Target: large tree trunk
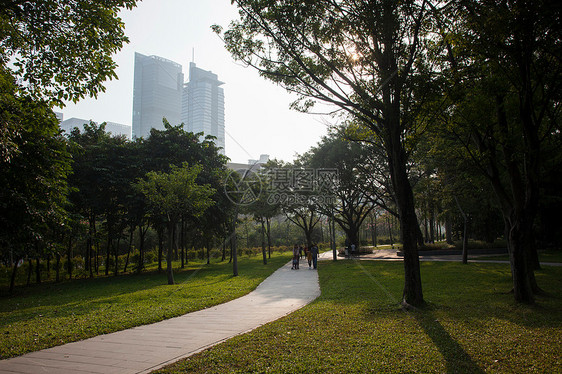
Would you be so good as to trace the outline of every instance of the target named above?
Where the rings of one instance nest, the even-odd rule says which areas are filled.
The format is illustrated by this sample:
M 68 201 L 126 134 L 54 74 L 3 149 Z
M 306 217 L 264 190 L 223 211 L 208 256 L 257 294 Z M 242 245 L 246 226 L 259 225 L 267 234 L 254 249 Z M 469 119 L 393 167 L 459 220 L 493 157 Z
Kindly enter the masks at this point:
M 267 265 L 267 258 L 265 240 L 265 220 L 263 217 L 261 220 L 261 244 L 262 248 L 263 264 L 266 265 Z
M 373 214 L 371 217 L 371 236 L 372 246 L 375 247 L 377 246 L 377 240 L 376 221 L 376 212 L 375 210 Z
M 110 236 L 111 234 L 109 230 L 108 231 L 108 236 L 106 248 L 105 272 L 106 277 L 109 273 L 110 252 L 110 249 L 112 245 L 112 239 Z
M 231 252 L 233 267 L 233 276 L 238 276 L 238 265 L 237 246 L 237 242 L 236 227 L 238 215 L 238 206 L 236 206 L 231 227 Z
M 401 143 L 401 133 L 399 123 L 391 123 L 394 121 L 399 121 L 399 110 L 397 107 L 393 116 L 386 116 L 388 122 L 386 143 L 389 166 L 399 214 L 400 226 L 400 231 L 402 239 L 404 258 L 404 262 L 405 280 L 403 292 L 402 304 L 406 306 L 420 306 L 425 304 L 422 289 L 420 268 L 417 244 L 419 226 L 415 210 L 413 191 L 410 184 L 406 170 L 406 154 Z
M 337 248 L 335 234 L 335 225 L 336 223 L 333 214 L 333 208 L 331 211 L 330 219 L 328 223 L 330 228 L 330 241 L 333 258 L 333 261 L 337 261 Z
M 393 249 L 394 247 L 394 243 L 392 231 L 391 220 L 390 216 L 387 216 L 387 221 L 389 236 L 390 244 Z
M 126 259 L 123 272 L 125 273 L 127 272 L 127 268 L 130 260 L 130 255 L 132 247 L 133 237 L 134 232 L 135 228 L 135 225 L 131 225 L 129 235 L 128 247 Z
M 266 218 L 267 234 L 267 239 L 268 253 L 268 257 L 271 258 L 271 231 L 270 222 L 270 218 Z
M 39 284 L 41 283 L 41 274 L 40 263 L 40 259 L 39 255 L 37 255 L 36 260 L 36 266 L 35 270 L 36 276 L 36 283 Z
M 348 222 L 349 227 L 344 227 L 340 225 L 344 230 L 349 241 L 349 245 L 355 244 L 356 249 L 358 252 L 360 246 L 359 239 L 359 227 L 356 226 L 354 222 Z
M 18 263 L 19 263 L 21 259 L 15 259 L 17 260 L 13 262 L 13 266 L 11 274 L 10 281 L 9 293 L 12 294 L 13 294 L 14 289 L 15 285 L 16 273 L 17 273 Z
M 465 217 L 464 220 L 463 240 L 462 243 L 462 263 L 467 265 L 468 261 L 468 246 L 469 226 L 469 222 L 468 217 Z
M 121 236 L 122 235 L 122 231 L 118 234 L 117 243 L 113 246 L 114 248 L 115 263 L 114 266 L 114 275 L 117 276 L 119 271 L 118 266 L 119 253 Z
M 183 216 L 182 215 L 180 226 L 181 229 L 180 234 L 180 239 L 181 265 L 181 269 L 185 268 L 185 241 L 185 220 Z
M 59 252 L 57 252 L 55 256 L 56 258 L 56 277 L 55 281 L 58 283 L 60 280 L 60 270 L 61 256 Z
M 452 226 L 451 219 L 448 213 L 445 216 L 445 229 L 446 243 L 449 244 L 453 244 L 452 230 Z
M 527 255 L 525 245 L 528 244 L 528 235 L 522 219 L 517 219 L 510 223 L 509 232 L 509 238 L 510 260 L 512 272 L 513 288 L 515 300 L 518 302 L 533 304 L 534 302 L 534 297 L 529 275 L 530 270 L 528 267 Z
M 429 242 L 431 243 L 435 243 L 435 213 L 434 209 L 433 204 L 430 204 L 429 226 Z
M 72 259 L 72 235 L 69 235 L 67 251 L 67 270 L 69 277 L 69 279 L 72 279 L 72 266 L 73 268 Z
M 94 264 L 96 275 L 99 275 L 99 255 L 100 253 L 99 242 L 97 239 L 97 227 L 95 217 L 94 215 L 93 223 L 93 227 L 94 233 L 93 231 L 94 247 L 95 249 L 93 254 L 94 256 Z M 90 274 L 91 278 L 94 275 Z
M 462 241 L 462 263 L 467 265 L 468 261 L 468 238 L 469 222 L 469 218 L 467 214 L 465 213 L 460 204 L 457 197 L 455 195 L 455 199 L 457 206 L 463 217 L 464 227 Z
M 173 253 L 174 240 L 175 232 L 175 223 L 169 221 L 168 228 L 168 236 L 169 234 L 168 243 L 168 247 L 166 259 L 167 264 L 166 269 L 167 277 L 169 286 L 174 284 L 173 269 L 172 265 Z
M 86 260 L 90 278 L 93 278 L 93 273 L 96 261 L 95 258 L 97 258 L 97 253 L 95 253 L 94 248 L 96 240 L 96 217 L 93 212 L 90 216 L 90 220 L 88 240 L 87 247 L 87 255 Z
M 157 231 L 158 241 L 159 245 L 158 252 L 158 271 L 161 272 L 163 271 L 162 266 L 163 248 L 163 240 L 164 242 L 163 235 L 164 235 L 163 232 L 162 228 L 159 228 Z
M 28 287 L 31 283 L 31 277 L 33 270 L 33 266 L 31 257 L 29 257 L 28 260 L 28 264 L 27 281 L 27 285 Z
M 137 268 L 137 272 L 140 273 L 144 267 L 144 249 L 146 232 L 148 231 L 148 224 L 146 228 L 145 229 L 141 223 L 139 226 L 139 259 Z
M 91 216 L 89 219 L 89 224 L 86 243 L 85 258 L 85 271 L 89 271 L 91 264 L 91 253 L 92 241 Z
M 533 123 L 530 110 L 527 106 L 531 103 L 522 103 L 520 108 L 524 135 L 529 150 L 525 155 L 521 171 L 513 154 L 513 150 L 509 144 L 503 144 L 502 150 L 510 182 L 512 200 L 511 202 L 506 198 L 501 186 L 500 178 L 497 172 L 492 173 L 492 185 L 502 202 L 504 219 L 508 224 L 508 236 L 515 301 L 523 303 L 534 304 L 533 288 L 537 288 L 533 268 L 529 266 L 529 252 L 533 246 L 533 223 L 538 209 L 539 189 L 538 177 L 539 159 L 539 141 L 537 135 L 533 130 Z M 509 129 L 504 103 L 504 96 L 496 95 L 498 125 L 501 132 L 507 136 Z M 498 169 L 494 164 L 493 172 Z

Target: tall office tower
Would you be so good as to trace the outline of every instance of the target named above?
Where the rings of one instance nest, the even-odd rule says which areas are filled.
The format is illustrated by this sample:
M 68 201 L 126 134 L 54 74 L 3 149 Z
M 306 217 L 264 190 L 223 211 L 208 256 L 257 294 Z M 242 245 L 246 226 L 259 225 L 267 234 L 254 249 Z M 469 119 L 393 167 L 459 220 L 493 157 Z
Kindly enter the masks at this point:
M 195 63 L 191 62 L 189 69 L 189 81 L 184 87 L 182 110 L 182 121 L 187 127 L 187 131 L 197 133 L 202 132 L 206 135 L 211 135 L 216 137 L 215 144 L 221 148 L 221 154 L 224 154 L 225 140 L 224 90 L 220 86 L 225 83 L 218 80 L 218 76 L 212 72 L 197 68 Z
M 132 130 L 133 137 L 149 137 L 151 128 L 164 129 L 162 119 L 166 118 L 171 125 L 176 126 L 181 123 L 181 115 L 183 84 L 184 79 L 181 65 L 158 56 L 146 56 L 135 52 Z

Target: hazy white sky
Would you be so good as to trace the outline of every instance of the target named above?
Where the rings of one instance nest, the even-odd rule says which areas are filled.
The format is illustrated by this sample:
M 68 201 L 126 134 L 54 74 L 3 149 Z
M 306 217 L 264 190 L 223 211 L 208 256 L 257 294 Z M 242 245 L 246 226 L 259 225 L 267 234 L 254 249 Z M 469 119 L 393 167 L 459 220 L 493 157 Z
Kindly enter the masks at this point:
M 194 50 L 194 59 L 198 67 L 215 72 L 224 83 L 225 103 L 226 154 L 234 162 L 246 163 L 248 159 L 258 159 L 261 154 L 269 154 L 271 158 L 291 161 L 297 153 L 303 153 L 316 144 L 327 131 L 326 124 L 331 118 L 299 113 L 288 109 L 294 97 L 281 88 L 259 76 L 255 70 L 236 63 L 225 49 L 219 37 L 211 31 L 210 26 L 216 24 L 226 27 L 238 15 L 236 7 L 228 0 L 144 0 L 139 2 L 137 8 L 121 13 L 130 42 L 115 57 L 119 79 L 106 83 L 107 91 L 99 95 L 97 100 L 85 99 L 76 104 L 69 104 L 62 110 L 65 119 L 73 117 L 93 120 L 97 122 L 109 121 L 131 125 L 132 121 L 132 99 L 135 52 L 160 56 L 181 64 L 185 77 Z

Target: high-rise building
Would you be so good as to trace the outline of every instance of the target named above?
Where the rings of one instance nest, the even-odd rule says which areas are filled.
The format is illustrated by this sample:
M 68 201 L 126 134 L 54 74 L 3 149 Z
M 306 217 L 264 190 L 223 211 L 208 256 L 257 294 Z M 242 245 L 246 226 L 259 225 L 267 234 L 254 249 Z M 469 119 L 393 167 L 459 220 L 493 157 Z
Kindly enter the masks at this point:
M 224 154 L 225 140 L 224 90 L 220 86 L 225 83 L 218 80 L 218 76 L 210 71 L 207 71 L 197 67 L 195 63 L 191 62 L 189 68 L 189 82 L 185 84 L 184 89 L 181 120 L 186 126 L 186 130 L 192 132 L 197 133 L 202 132 L 206 135 L 211 135 L 216 137 L 215 144 L 221 148 L 221 153 Z
M 183 80 L 182 66 L 172 61 L 156 56 L 146 56 L 139 53 L 135 53 L 133 100 L 132 133 L 134 137 L 149 137 L 151 128 L 164 129 L 162 119 L 166 118 L 170 124 L 176 126 L 181 123 Z

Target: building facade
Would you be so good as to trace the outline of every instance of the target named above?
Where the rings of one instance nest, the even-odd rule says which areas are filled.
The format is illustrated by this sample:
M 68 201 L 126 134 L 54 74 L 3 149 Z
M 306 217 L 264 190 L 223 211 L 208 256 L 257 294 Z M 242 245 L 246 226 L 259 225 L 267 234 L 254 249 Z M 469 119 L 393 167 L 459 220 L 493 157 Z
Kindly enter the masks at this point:
M 216 137 L 215 144 L 221 148 L 221 153 L 224 154 L 225 144 L 225 124 L 224 101 L 224 91 L 221 85 L 225 84 L 218 80 L 218 76 L 210 71 L 208 71 L 198 68 L 194 62 L 191 62 L 189 68 L 189 82 L 184 85 L 182 104 L 182 111 L 181 122 L 186 125 L 186 130 L 192 132 L 197 133 L 201 132 L 205 135 L 211 135 Z
M 130 125 L 121 124 L 113 122 L 105 122 L 105 131 L 110 133 L 113 136 L 124 136 L 130 140 L 132 136 L 132 130 Z M 92 121 L 73 117 L 63 121 L 59 123 L 60 128 L 69 135 L 74 128 L 78 128 L 82 133 L 84 130 L 84 124 L 88 124 Z
M 146 56 L 139 53 L 135 53 L 133 100 L 132 133 L 134 138 L 149 137 L 151 128 L 164 129 L 163 120 L 164 117 L 171 125 L 176 126 L 181 123 L 183 84 L 184 78 L 181 65 L 158 56 Z

